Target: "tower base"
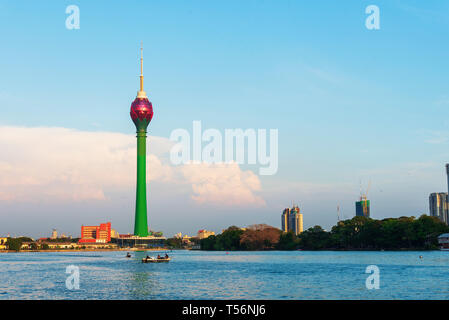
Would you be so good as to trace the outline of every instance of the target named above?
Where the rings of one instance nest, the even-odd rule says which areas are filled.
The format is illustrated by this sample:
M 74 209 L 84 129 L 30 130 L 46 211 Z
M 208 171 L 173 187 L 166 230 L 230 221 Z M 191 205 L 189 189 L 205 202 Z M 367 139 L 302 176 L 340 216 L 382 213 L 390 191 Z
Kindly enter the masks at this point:
M 117 244 L 121 248 L 139 248 L 144 249 L 157 248 L 161 248 L 165 246 L 167 238 L 165 237 L 153 237 L 155 236 L 142 237 L 131 235 L 123 237 L 115 238 L 111 238 L 111 242 Z

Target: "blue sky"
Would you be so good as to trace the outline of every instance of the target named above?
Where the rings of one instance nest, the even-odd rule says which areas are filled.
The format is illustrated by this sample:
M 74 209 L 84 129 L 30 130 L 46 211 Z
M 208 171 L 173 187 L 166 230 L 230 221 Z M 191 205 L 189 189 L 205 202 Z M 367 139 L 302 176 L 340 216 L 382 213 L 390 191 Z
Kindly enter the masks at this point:
M 170 195 L 170 184 L 155 181 L 151 188 L 159 197 L 149 195 L 150 223 L 169 234 L 180 231 L 192 234 L 202 227 L 218 231 L 232 224 L 268 223 L 279 227 L 281 209 L 295 201 L 302 206 L 306 228 L 319 224 L 329 229 L 336 221 L 336 207 L 339 203 L 346 217 L 353 217 L 361 180 L 364 187 L 371 181 L 372 217 L 377 218 L 406 215 L 419 215 L 428 211 L 428 193 L 447 190 L 444 164 L 449 161 L 448 143 L 449 71 L 449 3 L 445 1 L 260 1 L 132 1 L 111 3 L 107 1 L 62 1 L 32 2 L 0 1 L 0 126 L 19 127 L 60 127 L 86 132 L 105 132 L 133 134 L 134 126 L 129 117 L 129 107 L 138 89 L 138 62 L 140 40 L 144 43 L 145 88 L 154 107 L 155 115 L 150 126 L 150 135 L 167 138 L 176 127 L 191 130 L 193 120 L 201 120 L 204 128 L 279 128 L 279 170 L 275 176 L 259 177 L 261 185 L 258 195 L 265 200 L 265 206 L 244 208 L 190 203 L 188 190 L 169 201 L 173 207 L 171 214 L 181 220 L 185 229 L 157 214 L 166 207 L 161 199 Z M 8 223 L 0 225 L 0 233 L 19 233 L 18 221 L 24 217 L 35 219 L 24 231 L 33 235 L 46 235 L 53 226 L 76 235 L 80 224 L 97 224 L 108 218 L 122 232 L 132 231 L 133 205 L 133 191 L 108 191 L 109 200 L 47 203 L 39 205 L 17 199 L 0 201 L 0 216 L 6 216 Z M 72 3 L 80 7 L 80 30 L 65 29 L 65 8 Z M 375 3 L 380 9 L 380 30 L 365 29 L 365 7 Z M 7 158 L 5 150 L 2 161 L 15 163 L 15 158 Z M 242 166 L 242 170 L 258 171 L 255 166 Z

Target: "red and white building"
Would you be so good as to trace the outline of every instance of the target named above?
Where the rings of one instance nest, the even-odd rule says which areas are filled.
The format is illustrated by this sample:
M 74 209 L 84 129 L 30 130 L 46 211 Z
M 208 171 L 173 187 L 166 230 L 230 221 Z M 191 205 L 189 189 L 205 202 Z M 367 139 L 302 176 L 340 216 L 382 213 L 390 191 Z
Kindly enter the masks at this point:
M 103 223 L 98 226 L 82 226 L 81 229 L 81 238 L 78 243 L 107 243 L 111 241 L 111 224 L 112 223 L 108 222 L 107 223 Z

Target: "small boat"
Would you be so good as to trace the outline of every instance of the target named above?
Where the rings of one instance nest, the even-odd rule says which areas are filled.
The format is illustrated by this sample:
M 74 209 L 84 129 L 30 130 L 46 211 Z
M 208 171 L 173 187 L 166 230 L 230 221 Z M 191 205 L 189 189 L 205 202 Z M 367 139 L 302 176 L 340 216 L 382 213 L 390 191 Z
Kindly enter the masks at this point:
M 126 257 L 128 258 L 132 258 L 131 257 L 130 253 L 127 253 Z
M 172 259 L 170 257 L 166 258 L 157 258 L 151 257 L 147 257 L 142 259 L 142 263 L 155 263 L 168 262 Z

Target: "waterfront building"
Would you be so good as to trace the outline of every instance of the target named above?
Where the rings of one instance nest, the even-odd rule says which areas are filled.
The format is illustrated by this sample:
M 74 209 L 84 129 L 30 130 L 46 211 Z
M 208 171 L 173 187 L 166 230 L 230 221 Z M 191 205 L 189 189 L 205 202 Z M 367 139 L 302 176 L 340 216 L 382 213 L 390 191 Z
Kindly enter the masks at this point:
M 185 244 L 190 244 L 192 237 L 188 236 L 189 235 L 184 235 L 182 238 L 182 243 Z
M 449 219 L 448 214 L 449 216 L 448 197 L 448 193 L 444 192 L 440 192 L 442 193 L 431 193 L 429 196 L 429 208 L 430 216 L 438 217 L 440 220 L 447 224 L 448 224 Z
M 198 231 L 197 236 L 198 239 L 203 239 L 207 238 L 212 235 L 216 235 L 215 234 L 213 231 L 209 231 L 204 229 L 202 229 Z
M 180 231 L 178 234 L 177 232 L 174 236 L 174 238 L 181 239 L 182 239 L 182 234 Z
M 118 244 L 114 243 L 78 243 L 78 248 L 81 249 L 116 249 L 119 247 Z
M 114 229 L 111 229 L 111 238 L 117 238 L 119 237 L 119 233 Z
M 36 244 L 36 248 L 37 248 L 37 244 L 34 242 L 24 241 L 26 242 L 22 242 L 20 249 L 23 250 L 28 250 L 33 249 L 33 244 Z
M 23 242 L 21 246 L 21 250 L 25 250 L 42 249 L 44 245 L 48 245 L 48 249 L 77 249 L 80 247 L 78 243 L 70 242 L 63 242 L 43 241 L 40 241 L 36 242 Z
M 52 234 L 50 238 L 53 239 L 57 239 L 58 237 L 58 233 L 56 229 L 53 229 Z
M 440 249 L 441 250 L 449 250 L 449 233 L 443 233 L 445 234 L 441 234 L 438 238 L 438 241 Z
M 288 232 L 291 231 L 296 235 L 297 235 L 303 232 L 303 216 L 300 212 L 300 208 L 295 205 L 291 208 L 287 208 L 283 210 L 281 217 L 281 227 L 284 232 Z
M 112 223 L 108 222 L 107 223 L 103 223 L 98 226 L 82 226 L 81 229 L 81 238 L 78 243 L 107 243 L 111 241 L 111 224 Z
M 144 248 L 142 249 L 149 248 L 160 248 L 165 247 L 166 237 L 160 236 L 150 236 L 144 237 L 136 236 L 132 234 L 120 234 L 118 238 L 111 238 L 111 242 L 118 245 L 118 247 L 125 248 Z
M 74 242 L 60 242 L 46 241 L 44 240 L 42 241 L 39 239 L 36 244 L 37 244 L 38 248 L 42 249 L 44 245 L 47 245 L 49 249 L 76 249 L 80 248 L 80 245 L 78 243 Z M 28 249 L 31 249 L 30 245 L 29 247 L 28 245 Z
M 6 243 L 8 238 L 6 237 L 0 237 L 0 250 L 6 250 L 7 248 Z

